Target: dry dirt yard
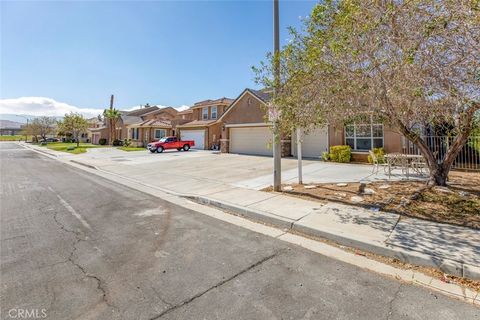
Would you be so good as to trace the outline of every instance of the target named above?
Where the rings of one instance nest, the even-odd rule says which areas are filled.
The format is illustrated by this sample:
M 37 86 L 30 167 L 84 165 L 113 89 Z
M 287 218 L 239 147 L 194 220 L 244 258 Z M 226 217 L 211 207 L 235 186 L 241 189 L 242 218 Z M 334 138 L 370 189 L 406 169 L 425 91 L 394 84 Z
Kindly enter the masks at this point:
M 302 185 L 283 185 L 284 194 L 322 202 L 333 201 L 370 208 L 386 212 L 394 212 L 405 216 L 480 229 L 480 172 L 450 172 L 448 188 L 436 187 L 425 190 L 425 183 L 418 181 L 396 181 L 374 182 L 366 185 L 364 194 L 359 191 L 360 183 Z M 264 191 L 271 191 L 270 187 Z

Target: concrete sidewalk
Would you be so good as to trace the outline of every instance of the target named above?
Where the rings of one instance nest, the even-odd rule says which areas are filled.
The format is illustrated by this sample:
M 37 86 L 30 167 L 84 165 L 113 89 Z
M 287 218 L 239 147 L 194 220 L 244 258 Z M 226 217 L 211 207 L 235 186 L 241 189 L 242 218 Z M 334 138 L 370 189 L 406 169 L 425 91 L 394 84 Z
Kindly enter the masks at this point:
M 473 229 L 407 218 L 400 219 L 400 215 L 334 203 L 321 204 L 316 202 L 291 197 L 277 193 L 269 193 L 256 190 L 258 183 L 252 183 L 252 189 L 240 187 L 238 182 L 222 182 L 217 179 L 190 175 L 187 169 L 184 174 L 169 174 L 169 162 L 159 161 L 155 171 L 140 162 L 133 165 L 125 161 L 116 161 L 115 157 L 99 157 L 86 154 L 73 156 L 34 146 L 29 147 L 50 154 L 67 161 L 73 160 L 86 166 L 92 167 L 105 173 L 116 175 L 148 186 L 189 198 L 198 202 L 218 207 L 222 209 L 276 226 L 332 240 L 340 244 L 383 255 L 397 258 L 408 263 L 435 267 L 447 273 L 474 279 L 480 279 L 480 230 Z M 201 161 L 201 153 L 191 156 L 193 161 Z

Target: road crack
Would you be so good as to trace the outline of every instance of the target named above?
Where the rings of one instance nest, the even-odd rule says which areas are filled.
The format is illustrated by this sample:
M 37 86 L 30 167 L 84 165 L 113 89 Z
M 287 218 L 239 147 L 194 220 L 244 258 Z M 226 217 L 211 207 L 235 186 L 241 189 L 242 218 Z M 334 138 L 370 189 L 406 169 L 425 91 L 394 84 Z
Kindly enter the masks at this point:
M 203 291 L 182 302 L 167 309 L 161 313 L 149 319 L 150 320 L 154 320 L 159 319 L 165 315 L 192 302 L 197 299 L 211 291 L 233 280 L 243 274 L 268 261 L 276 257 L 281 252 L 276 252 L 254 263 L 228 278 L 223 280 Z
M 388 308 L 386 320 L 389 320 L 392 314 L 393 306 L 394 301 L 397 299 L 403 285 L 401 282 L 397 289 L 395 293 L 394 294 L 393 298 L 389 301 L 388 306 Z
M 95 275 L 91 274 L 79 263 L 75 261 L 75 256 L 77 249 L 78 244 L 83 241 L 89 241 L 88 237 L 82 237 L 82 233 L 78 231 L 67 228 L 58 218 L 58 212 L 53 213 L 53 219 L 60 229 L 63 231 L 74 235 L 75 239 L 72 245 L 72 249 L 69 255 L 68 259 L 59 263 L 64 263 L 69 262 L 83 273 L 84 277 L 94 280 L 97 284 L 96 289 L 101 292 L 102 296 L 101 300 L 108 306 L 114 309 L 119 310 L 108 298 L 107 290 L 106 289 L 106 285 L 103 280 L 99 277 Z

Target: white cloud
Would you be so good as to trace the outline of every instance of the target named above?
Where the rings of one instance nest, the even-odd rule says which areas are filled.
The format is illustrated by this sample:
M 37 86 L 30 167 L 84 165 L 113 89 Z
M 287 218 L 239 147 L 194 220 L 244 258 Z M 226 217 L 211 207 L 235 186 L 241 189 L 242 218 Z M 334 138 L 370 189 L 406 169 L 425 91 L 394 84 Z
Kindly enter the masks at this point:
M 21 98 L 7 99 L 0 99 L 0 114 L 18 114 L 34 116 L 63 116 L 67 113 L 74 112 L 81 114 L 88 118 L 97 116 L 98 114 L 102 114 L 103 109 L 77 107 L 63 102 L 59 102 L 53 99 L 45 97 L 19 97 Z M 121 110 L 129 111 L 140 108 L 140 106 L 129 107 L 119 108 Z M 179 112 L 187 109 L 190 107 L 183 105 L 179 107 L 175 107 Z M 160 108 L 167 107 L 159 104 L 151 104 L 159 107 Z
M 68 103 L 59 102 L 53 99 L 44 97 L 19 97 L 21 98 L 9 99 L 0 99 L 0 113 L 11 114 L 19 114 L 35 116 L 63 116 L 67 113 L 73 112 L 80 113 L 86 117 L 93 117 L 102 113 L 102 109 L 87 108 L 83 108 L 66 104 Z

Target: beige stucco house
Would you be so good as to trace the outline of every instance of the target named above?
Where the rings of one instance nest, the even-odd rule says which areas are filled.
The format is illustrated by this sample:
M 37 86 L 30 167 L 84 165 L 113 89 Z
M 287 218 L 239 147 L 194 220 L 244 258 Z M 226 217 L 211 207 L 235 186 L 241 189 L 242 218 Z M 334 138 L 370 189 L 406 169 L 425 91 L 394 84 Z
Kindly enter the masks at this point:
M 195 148 L 200 149 L 219 149 L 222 131 L 222 124 L 219 120 L 230 105 L 233 100 L 224 97 L 216 100 L 207 100 L 195 103 L 189 110 L 191 121 L 182 124 L 178 124 L 176 127 L 178 132 L 177 135 L 183 140 L 195 140 Z

